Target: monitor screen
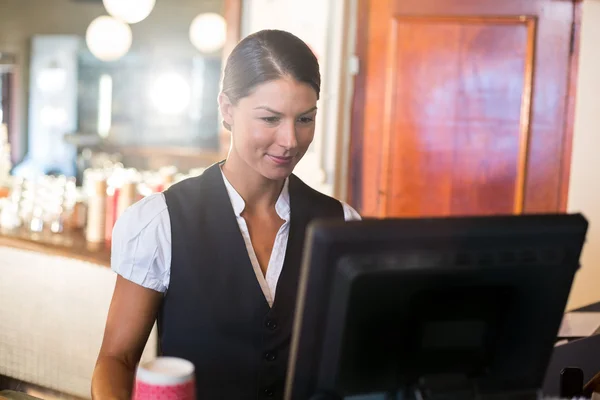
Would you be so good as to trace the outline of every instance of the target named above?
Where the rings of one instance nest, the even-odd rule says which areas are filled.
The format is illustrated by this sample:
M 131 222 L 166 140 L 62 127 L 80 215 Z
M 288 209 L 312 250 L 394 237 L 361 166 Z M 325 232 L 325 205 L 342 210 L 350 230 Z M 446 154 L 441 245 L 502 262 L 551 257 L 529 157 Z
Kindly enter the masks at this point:
M 588 224 L 582 215 L 529 215 L 524 216 L 465 217 L 357 221 L 349 223 L 324 221 L 315 222 L 308 231 L 301 275 L 286 387 L 285 399 L 309 399 L 317 394 L 328 394 L 334 398 L 381 392 L 455 393 L 466 399 L 472 394 L 534 393 L 540 388 L 576 271 Z

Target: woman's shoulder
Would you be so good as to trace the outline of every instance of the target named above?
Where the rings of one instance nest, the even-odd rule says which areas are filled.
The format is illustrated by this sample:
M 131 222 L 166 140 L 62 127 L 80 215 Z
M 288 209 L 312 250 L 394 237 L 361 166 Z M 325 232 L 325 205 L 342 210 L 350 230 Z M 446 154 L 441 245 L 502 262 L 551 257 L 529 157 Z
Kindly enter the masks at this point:
M 170 221 L 166 203 L 162 193 L 157 193 L 144 198 L 131 206 L 120 216 L 113 228 L 111 258 L 111 267 L 116 273 L 133 282 L 145 287 L 164 292 L 168 283 L 171 254 L 171 242 Z
M 137 226 L 143 226 L 149 223 L 161 214 L 167 211 L 167 205 L 163 193 L 155 193 L 141 199 L 126 209 L 116 222 L 125 221 L 132 223 Z
M 170 225 L 168 210 L 163 193 L 155 193 L 138 201 L 126 209 L 117 220 L 113 230 L 113 241 L 122 239 L 126 237 L 134 237 L 146 230 L 155 230 L 167 224 Z
M 358 212 L 351 206 L 345 202 L 340 200 L 338 200 L 342 205 L 344 212 L 344 217 L 345 221 L 351 221 L 362 220 L 362 218 Z
M 299 188 L 302 194 L 309 197 L 309 201 L 319 202 L 319 200 L 338 203 L 342 205 L 345 221 L 360 220 L 361 218 L 358 212 L 351 206 L 345 202 L 321 192 L 307 184 L 300 178 L 293 173 L 290 177 L 290 184 L 296 188 L 291 190 L 298 191 Z

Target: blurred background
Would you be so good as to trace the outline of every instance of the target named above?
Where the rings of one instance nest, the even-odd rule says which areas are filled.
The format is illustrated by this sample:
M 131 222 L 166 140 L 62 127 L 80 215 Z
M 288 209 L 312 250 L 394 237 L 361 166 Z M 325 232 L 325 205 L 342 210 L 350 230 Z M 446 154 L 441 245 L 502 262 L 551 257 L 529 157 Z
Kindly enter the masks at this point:
M 348 202 L 366 217 L 418 217 L 448 215 L 517 214 L 539 212 L 583 212 L 591 224 L 579 274 L 569 301 L 569 310 L 600 302 L 600 129 L 600 54 L 595 43 L 600 39 L 600 0 L 300 0 L 0 0 L 0 389 L 18 389 L 46 398 L 88 398 L 90 380 L 115 279 L 109 268 L 112 226 L 129 205 L 178 181 L 198 174 L 227 155 L 230 135 L 222 129 L 217 104 L 221 75 L 227 55 L 241 38 L 266 27 L 288 30 L 307 42 L 319 59 L 323 79 L 315 141 L 295 172 L 313 188 Z M 155 332 L 143 357 L 155 356 Z
M 86 149 L 110 152 L 128 165 L 141 168 L 155 168 L 181 153 L 188 156 L 214 158 L 219 149 L 216 95 L 219 89 L 222 49 L 225 39 L 225 22 L 222 16 L 224 1 L 128 2 L 115 2 L 116 12 L 124 14 L 124 21 L 110 17 L 101 1 L 85 0 L 39 1 L 3 1 L 1 32 L 4 94 L 3 102 L 8 121 L 15 175 L 29 177 L 45 173 L 81 175 L 82 151 Z M 190 35 L 192 21 L 197 15 L 201 18 L 195 34 L 200 39 L 195 46 Z M 155 165 L 150 165 L 149 151 L 159 159 Z M 208 35 L 203 29 L 217 29 Z M 208 26 L 202 24 L 202 17 L 207 21 Z

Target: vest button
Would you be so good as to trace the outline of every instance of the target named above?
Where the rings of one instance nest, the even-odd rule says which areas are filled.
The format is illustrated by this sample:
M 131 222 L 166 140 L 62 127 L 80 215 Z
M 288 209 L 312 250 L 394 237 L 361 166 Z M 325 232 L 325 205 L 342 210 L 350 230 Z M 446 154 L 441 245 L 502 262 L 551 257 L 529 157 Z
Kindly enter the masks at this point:
M 278 325 L 276 321 L 272 319 L 267 319 L 265 323 L 266 327 L 271 330 L 273 330 L 277 329 Z
M 265 390 L 264 388 L 263 394 L 264 392 L 265 396 L 269 397 L 273 397 L 274 395 L 274 390 L 271 388 L 266 388 Z
M 277 358 L 277 356 L 276 352 L 266 352 L 264 356 L 264 357 L 267 361 L 271 361 L 271 362 L 276 360 Z

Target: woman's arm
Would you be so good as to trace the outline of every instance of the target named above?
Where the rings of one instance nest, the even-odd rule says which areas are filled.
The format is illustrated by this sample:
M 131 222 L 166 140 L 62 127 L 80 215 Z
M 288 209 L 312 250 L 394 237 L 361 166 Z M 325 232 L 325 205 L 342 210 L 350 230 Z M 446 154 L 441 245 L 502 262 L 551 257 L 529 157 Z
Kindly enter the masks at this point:
M 108 315 L 103 341 L 94 372 L 92 382 L 92 398 L 96 400 L 113 399 L 130 400 L 135 370 L 155 321 L 163 297 L 162 293 L 140 286 L 118 275 Z

